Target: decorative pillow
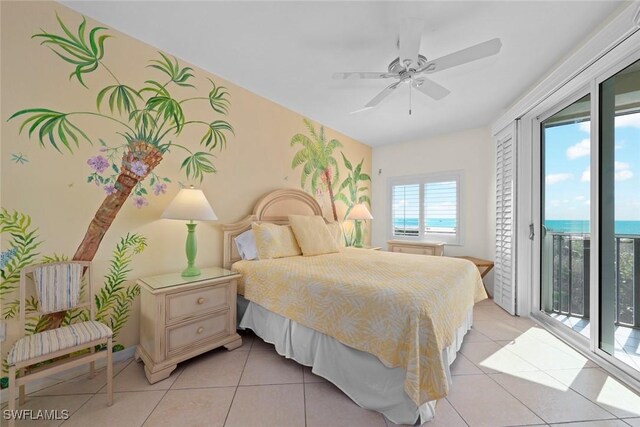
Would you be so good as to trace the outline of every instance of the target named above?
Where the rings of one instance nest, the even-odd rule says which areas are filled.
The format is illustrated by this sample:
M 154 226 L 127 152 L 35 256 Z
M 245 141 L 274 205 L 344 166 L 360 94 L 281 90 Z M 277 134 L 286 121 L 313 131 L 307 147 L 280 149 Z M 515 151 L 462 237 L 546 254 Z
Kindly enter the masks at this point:
M 255 237 L 258 257 L 262 260 L 267 259 L 295 256 L 301 255 L 302 253 L 290 226 L 284 226 L 268 223 L 253 223 L 252 228 Z
M 340 223 L 336 222 L 332 222 L 327 224 L 326 225 L 338 246 L 339 247 L 344 247 L 345 245 L 345 240 L 343 235 L 343 231 L 341 226 Z
M 253 230 L 248 230 L 235 237 L 234 240 L 239 254 L 243 260 L 253 260 L 258 258 L 258 255 L 256 243 L 255 234 Z
M 338 252 L 339 248 L 334 237 L 329 230 L 324 220 L 321 216 L 289 215 L 289 222 L 304 256 L 309 256 L 329 253 Z

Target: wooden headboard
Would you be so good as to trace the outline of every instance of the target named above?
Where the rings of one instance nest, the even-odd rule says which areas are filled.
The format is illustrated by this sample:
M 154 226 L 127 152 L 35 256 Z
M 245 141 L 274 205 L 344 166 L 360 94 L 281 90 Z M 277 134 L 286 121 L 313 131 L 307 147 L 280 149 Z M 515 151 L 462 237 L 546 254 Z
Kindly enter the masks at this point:
M 233 263 L 241 259 L 234 242 L 234 238 L 245 231 L 251 228 L 252 222 L 266 222 L 278 224 L 288 224 L 288 214 L 307 215 L 322 215 L 322 209 L 316 200 L 309 194 L 303 191 L 295 189 L 279 189 L 271 192 L 265 195 L 256 203 L 252 214 L 237 222 L 222 225 L 224 235 L 223 242 L 223 267 L 229 269 Z

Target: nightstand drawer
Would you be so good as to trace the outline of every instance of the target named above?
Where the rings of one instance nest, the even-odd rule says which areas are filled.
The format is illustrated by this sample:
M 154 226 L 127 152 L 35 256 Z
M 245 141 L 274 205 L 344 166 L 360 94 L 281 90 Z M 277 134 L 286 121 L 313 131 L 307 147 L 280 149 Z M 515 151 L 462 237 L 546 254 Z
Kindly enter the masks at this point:
M 229 308 L 228 293 L 228 284 L 213 287 L 203 288 L 171 294 L 166 297 L 167 302 L 166 319 L 167 323 L 174 322 L 188 317 L 192 317 L 219 310 Z
M 169 357 L 191 345 L 204 341 L 211 341 L 229 335 L 229 315 L 228 310 L 214 315 L 208 316 L 182 324 L 167 328 L 167 356 Z

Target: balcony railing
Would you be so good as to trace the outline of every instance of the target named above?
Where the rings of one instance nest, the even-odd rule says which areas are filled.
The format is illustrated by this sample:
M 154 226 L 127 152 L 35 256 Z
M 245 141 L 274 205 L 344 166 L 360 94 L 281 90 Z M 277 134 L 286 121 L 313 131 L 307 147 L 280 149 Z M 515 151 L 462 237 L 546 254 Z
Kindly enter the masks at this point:
M 552 266 L 544 272 L 547 289 L 543 294 L 543 307 L 546 311 L 577 317 L 589 318 L 590 258 L 590 244 L 589 235 L 570 233 L 547 232 L 545 239 L 544 265 Z M 616 267 L 615 282 L 616 324 L 640 329 L 640 236 L 616 235 L 615 252 Z

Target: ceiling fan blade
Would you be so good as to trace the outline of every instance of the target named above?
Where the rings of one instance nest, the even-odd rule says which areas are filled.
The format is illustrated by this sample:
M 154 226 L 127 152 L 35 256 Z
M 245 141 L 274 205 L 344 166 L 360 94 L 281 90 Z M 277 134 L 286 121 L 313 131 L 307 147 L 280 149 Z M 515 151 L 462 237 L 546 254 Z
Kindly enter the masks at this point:
M 337 72 L 332 75 L 332 79 L 346 79 L 350 78 L 369 79 L 381 79 L 386 78 L 394 76 L 386 72 Z
M 480 59 L 497 54 L 501 50 L 502 44 L 499 38 L 496 38 L 491 40 L 472 46 L 439 58 L 429 61 L 420 68 L 417 72 L 422 72 L 426 71 L 430 73 L 440 71 Z
M 365 105 L 365 108 L 371 108 L 376 106 L 383 100 L 391 94 L 400 85 L 401 81 L 398 81 L 388 86 L 379 93 Z
M 413 18 L 408 18 L 403 20 L 399 36 L 399 53 L 400 63 L 407 68 L 412 64 L 417 64 L 424 23 L 423 19 Z
M 435 82 L 427 78 L 421 77 L 422 78 L 413 81 L 412 86 L 419 91 L 432 98 L 436 100 L 439 100 L 447 96 L 450 92 L 449 90 Z

